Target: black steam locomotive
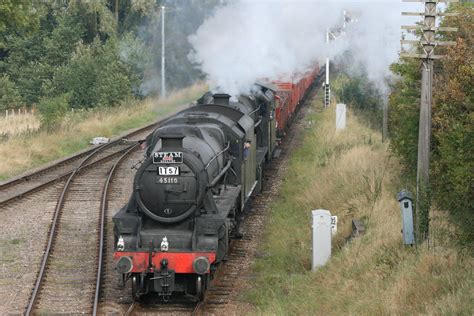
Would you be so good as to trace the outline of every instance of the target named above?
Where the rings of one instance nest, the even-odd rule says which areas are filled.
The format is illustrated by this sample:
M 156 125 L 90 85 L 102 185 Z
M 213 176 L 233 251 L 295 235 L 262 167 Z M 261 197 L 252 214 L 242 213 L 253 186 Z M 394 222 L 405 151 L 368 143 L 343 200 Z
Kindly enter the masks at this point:
M 227 253 L 230 239 L 239 236 L 239 223 L 245 208 L 247 200 L 261 189 L 263 168 L 271 158 L 276 145 L 276 120 L 275 115 L 276 87 L 269 84 L 256 84 L 250 94 L 240 96 L 234 102 L 228 94 L 206 94 L 198 100 L 197 104 L 169 118 L 146 139 L 146 159 L 135 175 L 133 194 L 128 203 L 113 217 L 115 241 L 114 256 L 118 272 L 123 274 L 124 280 L 131 279 L 133 297 L 138 300 L 144 293 L 155 292 L 167 301 L 172 293 L 181 292 L 202 299 L 212 273 Z

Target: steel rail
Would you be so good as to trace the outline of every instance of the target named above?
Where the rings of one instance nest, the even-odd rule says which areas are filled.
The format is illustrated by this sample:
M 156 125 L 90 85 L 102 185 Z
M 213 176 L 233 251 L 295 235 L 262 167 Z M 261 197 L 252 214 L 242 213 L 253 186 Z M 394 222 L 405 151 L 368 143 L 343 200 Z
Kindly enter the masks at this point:
M 103 267 L 104 242 L 105 226 L 105 222 L 107 207 L 108 206 L 107 199 L 108 198 L 110 185 L 113 178 L 117 169 L 117 168 L 130 153 L 137 148 L 139 144 L 137 143 L 129 148 L 113 165 L 110 170 L 102 192 L 100 222 L 99 241 L 98 266 L 96 280 L 96 286 L 93 307 L 93 315 L 96 316 L 97 315 L 99 300 Z
M 26 196 L 34 193 L 38 191 L 51 185 L 56 182 L 64 179 L 71 175 L 74 171 L 74 169 L 72 170 L 57 176 L 56 178 L 49 180 L 34 187 L 17 195 L 13 196 L 2 201 L 0 201 L 0 207 L 4 206 L 11 202 L 22 198 Z M 86 165 L 81 168 L 85 169 L 95 165 L 104 161 L 128 149 L 126 147 L 125 149 L 121 149 L 97 160 Z M 117 146 L 117 143 L 112 144 Z M 111 144 L 113 143 L 108 143 Z
M 50 172 L 59 167 L 73 162 L 85 156 L 86 157 L 102 146 L 99 146 L 88 149 L 85 151 L 67 158 L 29 174 L 15 178 L 0 184 L 0 191 L 32 180 Z M 0 202 L 0 206 L 2 206 L 13 200 L 17 199 L 34 192 L 54 182 L 62 179 L 70 175 L 73 170 L 71 171 L 56 177 L 56 178 L 32 188 L 26 191 L 6 199 Z M 149 124 L 118 137 L 107 144 L 119 144 L 124 138 L 128 138 L 144 132 L 149 129 L 153 129 L 163 122 L 163 120 Z
M 69 177 L 62 191 L 55 208 L 54 214 L 53 221 L 50 228 L 48 242 L 42 261 L 38 276 L 31 296 L 25 314 L 27 316 L 31 315 L 36 302 L 38 297 L 38 292 L 40 291 L 49 257 L 50 252 L 53 245 L 54 240 L 56 232 L 58 220 L 65 200 L 66 194 L 73 179 L 83 167 L 83 165 L 96 155 L 96 154 L 109 147 L 115 143 L 109 143 L 98 147 L 83 160 L 74 170 Z
M 200 309 L 204 301 L 201 301 L 197 303 L 193 310 L 191 314 L 193 316 L 198 316 L 200 313 Z
M 137 304 L 137 303 L 135 300 L 130 306 L 124 315 L 126 316 L 130 316 L 135 308 Z

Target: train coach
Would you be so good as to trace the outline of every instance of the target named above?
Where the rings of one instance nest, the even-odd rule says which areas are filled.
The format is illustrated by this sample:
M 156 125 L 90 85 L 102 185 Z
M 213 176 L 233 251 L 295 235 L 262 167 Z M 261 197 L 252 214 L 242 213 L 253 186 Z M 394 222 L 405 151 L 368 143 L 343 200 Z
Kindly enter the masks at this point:
M 117 271 L 122 274 L 124 281 L 131 280 L 133 298 L 138 300 L 145 294 L 153 292 L 167 302 L 173 293 L 180 292 L 202 300 L 212 275 L 227 253 L 231 239 L 241 237 L 239 226 L 250 197 L 261 190 L 265 165 L 270 162 L 277 143 L 277 131 L 283 132 L 318 71 L 314 70 L 289 87 L 277 83 L 259 83 L 254 85 L 250 93 L 233 98 L 227 94 L 206 93 L 191 107 L 169 118 L 147 138 L 145 158 L 135 176 L 132 195 L 128 203 L 113 216 L 115 245 L 114 254 Z

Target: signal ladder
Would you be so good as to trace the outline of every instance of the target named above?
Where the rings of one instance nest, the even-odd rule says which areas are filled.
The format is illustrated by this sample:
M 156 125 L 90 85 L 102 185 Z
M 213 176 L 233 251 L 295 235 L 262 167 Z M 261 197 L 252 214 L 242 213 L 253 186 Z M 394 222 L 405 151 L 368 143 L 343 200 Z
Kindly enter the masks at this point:
M 330 103 L 331 95 L 330 88 L 330 84 L 326 83 L 324 86 L 325 90 L 324 103 L 324 107 L 329 107 Z

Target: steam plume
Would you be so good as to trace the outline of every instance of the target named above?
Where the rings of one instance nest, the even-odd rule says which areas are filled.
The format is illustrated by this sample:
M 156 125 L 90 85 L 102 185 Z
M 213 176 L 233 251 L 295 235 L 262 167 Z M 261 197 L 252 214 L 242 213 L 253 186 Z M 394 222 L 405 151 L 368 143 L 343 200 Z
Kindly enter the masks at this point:
M 392 0 L 364 1 L 333 0 L 325 2 L 318 0 L 297 1 L 283 0 L 275 1 L 253 0 L 238 0 L 220 8 L 198 28 L 195 34 L 189 37 L 193 50 L 189 57 L 206 74 L 212 85 L 232 94 L 248 91 L 249 87 L 259 78 L 273 78 L 293 76 L 306 70 L 316 62 L 323 64 L 326 56 L 333 58 L 349 50 L 356 59 L 356 64 L 365 68 L 370 79 L 377 83 L 384 93 L 384 80 L 389 74 L 389 65 L 396 60 L 400 47 L 401 23 L 411 23 L 401 16 L 401 11 L 411 9 L 405 5 Z M 326 45 L 326 30 L 343 25 L 343 10 L 350 12 L 359 21 L 347 24 L 346 35 Z

